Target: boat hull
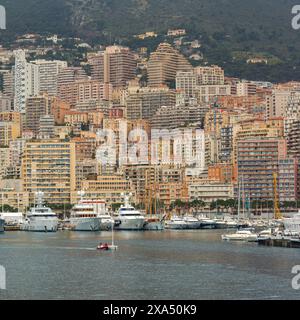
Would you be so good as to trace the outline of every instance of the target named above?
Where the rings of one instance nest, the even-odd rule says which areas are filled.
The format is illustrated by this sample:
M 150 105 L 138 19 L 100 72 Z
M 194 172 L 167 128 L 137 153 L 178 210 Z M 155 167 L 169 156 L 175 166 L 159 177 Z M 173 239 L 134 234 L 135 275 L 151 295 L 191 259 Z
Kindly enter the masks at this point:
M 216 223 L 215 226 L 216 229 L 227 229 L 227 225 L 225 221 L 224 223 Z
M 70 223 L 72 232 L 73 231 L 91 231 L 91 232 L 100 230 L 100 224 L 101 226 L 100 219 L 98 218 L 70 218 Z
M 100 221 L 100 230 L 103 231 L 107 231 L 111 230 L 112 226 L 112 224 L 113 223 L 109 222 Z
M 216 228 L 216 224 L 214 223 L 205 222 L 201 222 L 200 227 L 202 229 L 214 229 Z
M 257 236 L 250 236 L 246 237 L 232 236 L 227 235 L 223 236 L 222 235 L 222 240 L 227 241 L 240 241 L 253 242 L 257 242 Z
M 115 219 L 115 223 L 114 228 L 116 230 L 126 230 L 131 231 L 129 230 L 135 231 L 144 230 L 145 220 L 144 218 L 135 218 L 131 219 L 126 217 L 119 217 Z
M 200 229 L 201 227 L 201 223 L 199 222 L 187 222 L 186 229 Z
M 165 229 L 176 230 L 180 230 L 187 229 L 187 224 L 185 223 L 174 223 L 166 222 L 165 227 Z
M 0 233 L 4 232 L 4 230 L 5 220 L 1 219 L 0 220 Z
M 226 225 L 226 229 L 237 229 L 238 227 L 238 225 L 236 224 L 227 223 Z
M 23 225 L 22 229 L 23 231 L 34 232 L 56 232 L 58 228 L 58 219 L 56 218 L 52 219 L 37 219 L 31 220 L 26 224 Z
M 159 221 L 155 221 L 153 222 L 146 222 L 146 224 L 144 226 L 144 230 L 151 231 L 161 231 L 165 229 L 164 224 L 163 222 Z

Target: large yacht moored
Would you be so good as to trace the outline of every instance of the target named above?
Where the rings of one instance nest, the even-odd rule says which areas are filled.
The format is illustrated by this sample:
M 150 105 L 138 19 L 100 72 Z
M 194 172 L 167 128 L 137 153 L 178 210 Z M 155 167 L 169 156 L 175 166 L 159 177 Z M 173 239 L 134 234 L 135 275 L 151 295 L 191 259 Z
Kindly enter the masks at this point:
M 112 226 L 114 223 L 114 221 L 110 214 L 106 211 L 106 204 L 104 200 L 87 200 L 87 199 L 82 201 L 83 204 L 88 204 L 93 206 L 98 218 L 99 218 L 100 222 L 100 230 L 104 231 L 111 230 Z
M 129 202 L 129 196 L 125 195 L 124 198 L 124 205 L 121 206 L 116 216 L 114 216 L 115 226 L 114 225 L 115 230 L 143 230 L 145 223 L 145 216 L 139 211 L 134 208 Z
M 43 199 L 44 193 L 39 191 L 35 194 L 36 202 L 35 207 L 31 208 L 21 229 L 25 231 L 36 232 L 56 232 L 58 227 L 58 218 L 55 213 L 50 209 L 52 208 L 46 207 L 43 203 Z
M 71 211 L 70 222 L 70 227 L 72 231 L 99 231 L 100 229 L 100 223 L 101 221 L 95 209 L 93 204 L 91 203 L 86 202 L 83 198 L 85 194 L 82 190 L 78 194 L 81 198 L 79 202 L 73 207 Z

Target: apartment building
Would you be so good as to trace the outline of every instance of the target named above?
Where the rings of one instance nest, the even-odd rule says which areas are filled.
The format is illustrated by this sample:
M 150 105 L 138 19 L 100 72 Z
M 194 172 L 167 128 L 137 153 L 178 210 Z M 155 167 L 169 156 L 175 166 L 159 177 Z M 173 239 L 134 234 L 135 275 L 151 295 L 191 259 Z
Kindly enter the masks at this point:
M 197 200 L 201 200 L 207 203 L 221 199 L 224 200 L 232 199 L 234 194 L 234 189 L 232 183 L 228 183 L 211 180 L 200 180 L 198 181 L 194 181 L 188 184 L 189 199 L 190 201 Z
M 134 55 L 131 50 L 127 47 L 119 46 L 115 45 L 113 46 L 109 46 L 103 51 L 94 56 L 89 59 L 89 63 L 91 66 L 91 73 L 92 79 L 101 82 L 108 84 L 109 83 L 115 88 L 123 88 L 127 85 L 128 81 L 132 80 L 135 76 L 136 72 L 136 63 Z
M 190 104 L 189 102 L 185 104 L 176 105 L 170 106 L 161 106 L 156 112 L 151 119 L 151 128 L 161 129 L 165 128 L 170 129 L 182 127 L 186 127 L 190 125 L 201 127 L 204 121 L 205 115 L 209 108 L 207 104 L 198 105 L 197 103 Z
M 176 73 L 176 88 L 177 92 L 182 92 L 185 98 L 195 97 L 196 95 L 196 88 L 198 83 L 197 78 L 197 76 L 194 71 L 189 71 L 183 72 L 185 71 L 180 71 Z
M 26 61 L 25 52 L 24 50 L 17 50 L 13 52 L 15 56 L 14 77 L 14 111 L 25 113 L 26 105 L 26 99 L 33 96 L 37 95 L 39 92 L 39 69 L 37 65 Z
M 50 99 L 47 94 L 43 94 L 45 95 L 40 95 L 28 98 L 27 97 L 26 104 L 26 111 L 24 124 L 24 128 L 25 130 L 29 130 L 34 134 L 32 135 L 37 136 L 39 132 L 40 128 L 40 118 L 45 115 L 50 114 Z
M 214 103 L 217 99 L 218 97 L 223 96 L 227 96 L 231 94 L 231 90 L 230 85 L 199 85 L 195 90 L 195 92 L 198 103 Z
M 67 62 L 65 61 L 51 60 L 36 60 L 32 62 L 38 66 L 39 84 L 39 93 L 46 93 L 50 96 L 57 96 L 58 90 L 58 75 L 61 70 L 65 68 L 67 68 Z
M 202 85 L 224 85 L 224 71 L 221 67 L 214 65 L 210 66 L 199 66 L 194 68 L 194 73 L 196 77 L 197 81 L 197 84 Z
M 285 139 L 281 138 L 263 138 L 259 139 L 249 139 L 237 141 L 237 161 L 238 179 L 244 183 L 244 191 L 248 198 L 255 200 L 268 200 L 272 201 L 274 197 L 274 174 L 277 175 L 280 186 L 279 197 L 281 201 L 294 201 L 296 198 L 296 187 L 297 167 L 294 159 L 287 158 L 287 144 Z
M 124 202 L 124 194 L 130 191 L 133 195 L 133 202 L 135 202 L 135 193 L 133 189 L 130 181 L 126 179 L 123 175 L 103 175 L 97 177 L 97 180 L 84 180 L 82 183 L 82 189 L 85 190 L 85 199 L 100 199 L 105 201 L 107 205 L 119 204 Z M 72 203 L 76 203 L 78 200 L 78 196 L 76 193 L 72 193 Z
M 175 86 L 176 73 L 180 71 L 191 71 L 192 67 L 185 57 L 175 49 L 171 45 L 167 43 L 161 43 L 158 47 L 156 51 L 151 53 L 148 63 L 147 69 L 148 75 L 148 85 L 151 87 L 159 87 L 165 85 L 176 87 Z
M 59 98 L 70 105 L 72 107 L 76 107 L 77 104 L 92 100 L 100 101 L 105 100 L 110 100 L 112 95 L 112 88 L 111 84 L 100 83 L 99 81 L 95 80 L 85 80 L 79 81 L 79 80 L 74 82 L 66 84 L 61 84 L 59 88 Z
M 76 180 L 75 175 L 75 144 L 71 142 L 63 142 L 59 140 L 42 140 L 44 141 L 27 142 L 23 151 L 21 174 L 23 181 L 23 187 L 24 191 L 29 193 L 30 204 L 34 203 L 34 196 L 37 191 L 42 191 L 46 195 L 44 200 L 48 203 L 57 204 L 67 204 L 71 202 L 71 192 L 75 191 Z
M 157 111 L 161 106 L 174 106 L 176 103 L 176 97 L 175 92 L 166 88 L 148 88 L 130 87 L 128 89 L 128 93 L 125 99 L 125 102 L 127 118 L 131 120 L 136 119 L 150 119 Z

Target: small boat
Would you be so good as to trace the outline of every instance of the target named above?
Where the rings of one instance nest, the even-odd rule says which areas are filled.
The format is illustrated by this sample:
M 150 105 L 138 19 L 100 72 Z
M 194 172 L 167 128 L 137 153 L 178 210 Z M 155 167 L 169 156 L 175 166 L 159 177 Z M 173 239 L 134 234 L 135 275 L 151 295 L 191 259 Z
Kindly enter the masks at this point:
M 228 219 L 227 221 L 226 219 L 226 228 L 228 229 L 232 229 L 230 228 L 234 229 L 238 228 L 238 222 L 236 222 L 236 221 L 232 219 Z
M 258 235 L 258 239 L 267 239 L 271 238 L 273 234 L 275 234 L 278 230 L 279 229 L 274 230 L 271 228 L 267 228 L 269 229 L 262 230 Z
M 248 230 L 239 230 L 235 233 L 231 234 L 222 235 L 222 240 L 229 241 L 257 241 L 258 237 L 257 234 L 254 233 Z
M 112 243 L 110 245 L 106 243 L 104 244 L 100 243 L 97 247 L 97 250 L 106 251 L 110 251 L 108 250 L 113 251 L 118 250 L 118 245 L 117 247 L 114 243 L 114 222 L 113 220 L 111 224 L 112 238 Z
M 198 220 L 200 221 L 200 228 L 203 229 L 215 229 L 216 227 L 216 221 L 212 219 L 210 219 L 203 215 L 199 215 L 201 216 L 198 216 Z
M 243 229 L 241 228 L 247 229 L 245 228 L 250 228 L 252 227 L 252 223 L 250 221 L 246 220 L 241 220 L 237 222 L 237 225 L 238 229 Z
M 189 215 L 186 216 L 185 215 L 183 219 L 186 223 L 186 228 L 189 229 L 199 229 L 201 226 L 201 221 L 193 216 Z
M 100 244 L 97 246 L 97 250 L 108 251 L 109 249 L 109 248 L 108 244 Z
M 218 229 L 225 229 L 227 228 L 227 224 L 225 220 L 221 219 L 214 219 L 215 223 L 215 228 Z
M 264 230 L 264 229 L 268 227 L 268 223 L 267 221 L 259 220 L 255 220 L 257 221 L 253 221 L 252 224 L 256 229 Z
M 170 220 L 166 221 L 165 226 L 166 229 L 178 230 L 187 229 L 187 222 L 182 218 L 177 216 L 173 216 Z

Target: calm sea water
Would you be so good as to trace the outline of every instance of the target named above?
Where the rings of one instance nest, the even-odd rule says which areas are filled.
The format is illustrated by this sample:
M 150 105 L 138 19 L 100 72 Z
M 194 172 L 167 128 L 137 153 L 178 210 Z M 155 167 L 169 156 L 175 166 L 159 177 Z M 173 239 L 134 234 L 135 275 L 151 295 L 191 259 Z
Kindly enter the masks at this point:
M 291 286 L 292 275 L 291 270 L 294 265 L 300 265 L 300 249 L 290 249 L 261 247 L 253 243 L 224 243 L 219 239 L 223 231 L 213 230 L 198 230 L 194 231 L 134 232 L 116 232 L 115 237 L 120 250 L 113 252 L 98 252 L 94 249 L 98 243 L 110 240 L 110 233 L 105 232 L 93 233 L 59 232 L 52 234 L 10 232 L 0 235 L 0 264 L 6 268 L 7 278 L 7 290 L 0 290 L 0 299 L 166 299 L 300 299 L 300 291 L 293 290 Z

